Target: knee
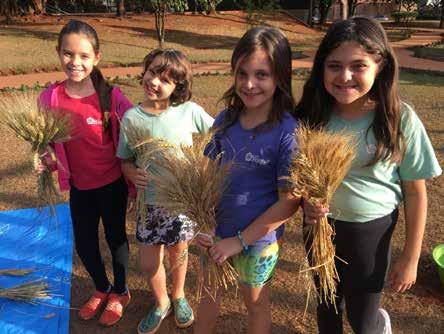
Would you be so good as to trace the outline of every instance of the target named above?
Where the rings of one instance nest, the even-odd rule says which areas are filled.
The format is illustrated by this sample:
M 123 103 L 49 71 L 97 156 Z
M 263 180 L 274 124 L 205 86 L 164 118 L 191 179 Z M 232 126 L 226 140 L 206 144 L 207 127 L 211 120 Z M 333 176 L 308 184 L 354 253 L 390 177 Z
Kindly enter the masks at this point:
M 139 267 L 140 271 L 149 277 L 151 277 L 155 275 L 159 269 L 162 264 L 163 266 L 163 264 L 157 261 L 152 261 L 140 260 L 139 258 Z

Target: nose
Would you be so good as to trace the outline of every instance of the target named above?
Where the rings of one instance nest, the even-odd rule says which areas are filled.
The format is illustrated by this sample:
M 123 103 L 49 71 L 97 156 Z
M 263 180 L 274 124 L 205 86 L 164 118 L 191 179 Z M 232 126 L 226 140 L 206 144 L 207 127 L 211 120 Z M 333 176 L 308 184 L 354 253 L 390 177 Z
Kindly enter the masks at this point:
M 353 72 L 348 68 L 344 68 L 341 72 L 341 78 L 343 82 L 346 82 L 352 79 L 353 75 Z
M 79 65 L 81 64 L 81 60 L 80 56 L 74 56 L 72 60 L 73 65 Z
M 250 77 L 248 79 L 247 77 L 246 85 L 248 89 L 250 89 L 254 88 L 255 84 L 254 79 Z
M 152 85 L 154 86 L 158 86 L 160 82 L 160 80 L 158 76 L 155 76 L 153 77 L 149 80 Z

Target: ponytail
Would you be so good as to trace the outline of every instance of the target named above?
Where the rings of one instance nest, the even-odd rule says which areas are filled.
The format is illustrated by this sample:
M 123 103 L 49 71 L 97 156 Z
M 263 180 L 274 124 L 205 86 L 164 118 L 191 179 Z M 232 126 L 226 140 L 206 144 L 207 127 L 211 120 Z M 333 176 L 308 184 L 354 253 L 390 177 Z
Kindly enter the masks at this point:
M 113 86 L 108 83 L 105 79 L 98 67 L 94 66 L 90 76 L 94 87 L 99 99 L 99 103 L 100 109 L 103 114 L 103 127 L 105 131 L 110 131 L 110 124 L 109 119 L 111 107 L 111 99 Z

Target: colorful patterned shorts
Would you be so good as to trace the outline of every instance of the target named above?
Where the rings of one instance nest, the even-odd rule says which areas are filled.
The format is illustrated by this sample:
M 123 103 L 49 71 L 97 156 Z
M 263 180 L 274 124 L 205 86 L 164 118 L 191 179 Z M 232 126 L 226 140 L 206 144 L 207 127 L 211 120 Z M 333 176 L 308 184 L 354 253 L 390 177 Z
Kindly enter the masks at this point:
M 194 223 L 184 215 L 176 216 L 171 216 L 165 208 L 147 205 L 147 214 L 142 220 L 141 216 L 137 218 L 137 226 L 136 237 L 139 242 L 146 245 L 160 245 L 173 246 L 180 242 L 191 240 L 194 234 Z
M 251 247 L 245 252 L 240 253 L 232 258 L 232 263 L 239 275 L 240 282 L 251 287 L 263 287 L 273 276 L 279 256 L 279 250 L 280 250 L 278 242 L 275 242 L 259 250 L 257 248 Z

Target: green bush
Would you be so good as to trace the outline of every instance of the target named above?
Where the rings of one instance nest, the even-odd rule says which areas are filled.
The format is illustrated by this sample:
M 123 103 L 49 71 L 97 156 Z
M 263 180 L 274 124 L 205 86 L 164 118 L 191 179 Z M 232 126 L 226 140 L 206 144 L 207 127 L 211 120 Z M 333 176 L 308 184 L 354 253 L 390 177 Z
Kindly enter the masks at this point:
M 395 20 L 395 22 L 399 23 L 400 22 L 405 22 L 415 20 L 418 15 L 418 12 L 414 11 L 413 12 L 401 11 L 394 11 L 396 12 L 392 12 L 391 15 Z

